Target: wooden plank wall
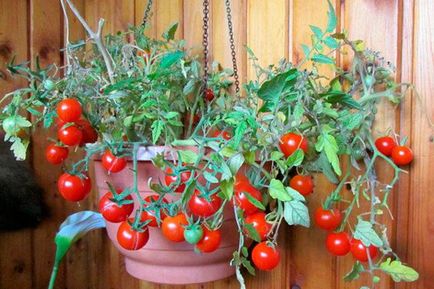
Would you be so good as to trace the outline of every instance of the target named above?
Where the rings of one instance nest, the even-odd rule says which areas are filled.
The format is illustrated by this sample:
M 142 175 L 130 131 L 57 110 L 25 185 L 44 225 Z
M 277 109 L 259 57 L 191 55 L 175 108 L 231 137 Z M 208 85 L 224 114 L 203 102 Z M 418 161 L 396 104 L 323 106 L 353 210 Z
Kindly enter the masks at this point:
M 434 116 L 434 19 L 434 6 L 431 0 L 335 0 L 334 4 L 339 18 L 339 29 L 348 31 L 353 39 L 365 39 L 368 47 L 382 51 L 385 58 L 396 64 L 397 79 L 417 84 L 420 94 L 411 94 L 399 109 L 384 102 L 379 110 L 375 131 L 379 134 L 390 127 L 408 136 L 416 158 L 408 174 L 403 177 L 392 199 L 395 221 L 389 233 L 393 243 L 404 260 L 413 265 L 422 275 L 417 283 L 396 285 L 384 278 L 379 288 L 416 289 L 434 289 L 434 267 L 431 257 L 434 253 L 434 215 L 430 212 L 434 204 L 433 186 L 434 156 L 433 133 L 424 115 Z M 254 78 L 254 74 L 244 48 L 245 43 L 252 48 L 263 65 L 276 62 L 284 56 L 296 62 L 303 56 L 299 45 L 310 41 L 309 24 L 325 26 L 327 4 L 325 0 L 233 0 L 232 6 L 239 71 L 242 80 Z M 53 238 L 57 227 L 66 215 L 84 208 L 95 208 L 96 200 L 88 200 L 79 206 L 64 203 L 56 193 L 55 182 L 60 170 L 47 165 L 43 157 L 47 134 L 38 128 L 33 138 L 32 162 L 37 178 L 46 191 L 44 198 L 50 209 L 50 216 L 37 229 L 8 233 L 0 232 L 0 288 L 46 288 L 54 256 Z M 284 228 L 279 237 L 284 257 L 281 265 L 271 273 L 259 273 L 256 278 L 248 278 L 247 283 L 249 289 L 290 288 L 323 289 L 328 288 L 360 288 L 362 282 L 346 283 L 341 278 L 350 268 L 351 257 L 336 259 L 326 253 L 323 243 L 326 235 L 317 229 Z M 43 64 L 64 61 L 59 51 L 65 40 L 62 11 L 58 0 L 0 0 L 0 71 L 4 74 L 4 64 L 15 54 L 20 62 L 39 54 Z M 56 288 L 152 289 L 175 288 L 175 286 L 161 286 L 135 280 L 125 272 L 122 260 L 102 232 L 94 232 L 75 245 L 60 270 Z M 152 27 L 147 33 L 158 38 L 168 25 L 176 21 L 180 23 L 177 37 L 186 39 L 186 43 L 197 52 L 201 52 L 202 0 L 157 0 L 152 10 Z M 73 0 L 77 7 L 94 28 L 100 16 L 106 19 L 105 32 L 114 32 L 126 28 L 128 24 L 141 23 L 146 0 Z M 224 1 L 211 0 L 210 52 L 212 57 L 226 66 L 231 66 Z M 319 175 L 316 179 L 316 191 L 309 201 L 309 206 L 315 209 L 333 187 Z M 182 286 L 176 288 L 204 288 L 208 289 L 239 288 L 235 279 L 231 278 L 209 284 Z M 0 95 L 24 83 L 6 76 L 0 83 Z M 84 31 L 70 13 L 72 41 L 84 37 Z M 380 178 L 389 179 L 390 171 L 382 168 Z M 344 56 L 339 58 L 342 65 L 347 65 L 349 60 Z

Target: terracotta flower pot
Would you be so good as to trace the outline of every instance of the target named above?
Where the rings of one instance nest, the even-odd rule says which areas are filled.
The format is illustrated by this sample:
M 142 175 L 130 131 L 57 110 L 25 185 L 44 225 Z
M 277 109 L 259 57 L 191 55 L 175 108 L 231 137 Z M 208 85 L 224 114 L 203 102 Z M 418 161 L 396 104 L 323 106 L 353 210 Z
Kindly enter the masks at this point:
M 175 243 L 168 240 L 162 235 L 160 228 L 149 228 L 149 240 L 145 247 L 136 251 L 129 251 L 121 248 L 116 239 L 116 235 L 119 224 L 107 222 L 107 232 L 114 245 L 125 258 L 126 269 L 129 274 L 139 279 L 156 283 L 175 284 L 187 284 L 208 282 L 225 278 L 234 274 L 235 270 L 229 263 L 238 244 L 238 235 L 234 216 L 228 205 L 228 210 L 225 215 L 225 220 L 221 229 L 223 238 L 219 249 L 212 253 L 197 254 L 193 251 L 193 246 L 185 242 Z M 139 149 L 139 161 L 138 165 L 139 177 L 139 191 L 143 197 L 155 193 L 148 188 L 148 179 L 152 177 L 153 181 L 164 180 L 164 173 L 153 165 L 150 159 L 160 152 L 164 152 L 170 160 L 171 155 L 163 147 L 148 147 Z M 109 175 L 101 165 L 101 161 L 95 159 L 95 179 L 100 197 L 109 190 L 106 182 L 110 182 L 117 188 L 131 187 L 133 183 L 132 162 L 128 162 L 128 167 L 121 172 Z M 135 198 L 135 208 L 139 206 Z

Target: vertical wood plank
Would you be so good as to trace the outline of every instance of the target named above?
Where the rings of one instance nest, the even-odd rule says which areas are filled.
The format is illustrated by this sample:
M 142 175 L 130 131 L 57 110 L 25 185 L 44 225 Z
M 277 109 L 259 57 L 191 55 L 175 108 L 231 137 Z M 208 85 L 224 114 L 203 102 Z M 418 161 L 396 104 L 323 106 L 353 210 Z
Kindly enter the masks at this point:
M 155 8 L 156 12 L 155 13 L 157 21 L 156 22 L 156 37 L 160 38 L 161 36 L 167 29 L 170 25 L 177 22 L 178 24 L 178 28 L 174 38 L 178 39 L 183 38 L 183 31 L 184 27 L 183 16 L 183 6 L 184 0 L 163 0 L 161 1 L 156 1 L 154 5 L 156 6 Z
M 187 21 L 184 21 L 184 37 L 188 48 L 191 48 L 191 54 L 197 54 L 203 57 L 202 37 L 203 33 L 203 8 L 202 1 L 184 1 L 184 5 L 183 18 Z M 210 5 L 209 22 L 209 60 L 213 59 L 213 45 L 212 41 L 213 29 L 212 9 L 214 3 L 212 1 Z
M 64 201 L 58 193 L 55 185 L 58 177 L 61 172 L 60 168 L 52 166 L 46 162 L 43 152 L 47 144 L 47 137 L 54 135 L 54 129 L 50 132 L 43 129 L 39 124 L 32 137 L 32 145 L 33 165 L 37 180 L 45 191 L 44 200 L 50 211 L 50 216 L 34 231 L 33 238 L 34 254 L 33 252 L 34 265 L 33 272 L 35 277 L 34 284 L 34 288 L 45 288 L 48 284 L 55 253 L 54 236 L 61 221 L 66 217 L 66 213 L 64 209 Z M 34 67 L 34 59 L 39 55 L 41 66 L 43 67 L 52 63 L 59 65 L 63 62 L 59 51 L 62 46 L 62 19 L 59 1 L 53 0 L 46 1 L 36 0 L 32 0 L 30 4 L 31 25 L 30 30 L 30 56 L 32 60 L 32 64 Z M 65 264 L 63 264 L 59 273 L 57 281 L 57 286 L 61 288 L 66 286 L 65 276 L 66 272 L 62 270 Z
M 291 230 L 291 253 L 290 260 L 292 268 L 292 284 L 296 284 L 304 288 L 314 289 L 327 288 L 335 288 L 336 284 L 335 272 L 336 270 L 336 258 L 331 256 L 327 251 L 325 247 L 325 243 L 326 233 L 313 225 L 308 229 L 296 227 Z M 297 63 L 305 57 L 300 44 L 306 44 L 311 46 L 311 38 L 312 32 L 309 25 L 314 25 L 323 29 L 327 24 L 327 15 L 328 5 L 326 1 L 321 1 L 309 0 L 305 1 L 299 0 L 293 0 L 292 18 L 290 22 L 291 40 L 292 62 Z M 313 195 L 307 198 L 311 218 L 316 208 L 320 207 L 328 194 L 334 189 L 334 185 L 329 182 L 324 176 L 319 174 L 315 176 L 315 190 Z M 330 77 L 333 77 L 333 71 L 327 66 L 321 65 L 318 67 L 320 72 Z M 306 63 L 305 66 L 307 68 L 312 64 Z
M 415 284 L 408 284 L 406 288 L 422 289 L 434 287 L 432 259 L 434 252 L 433 224 L 434 220 L 432 209 L 434 202 L 434 196 L 430 193 L 434 185 L 433 173 L 434 163 L 434 128 L 428 122 L 426 118 L 434 119 L 434 76 L 430 72 L 434 63 L 434 20 L 432 16 L 434 12 L 434 8 L 431 1 L 423 0 L 416 0 L 414 10 L 414 32 L 413 81 L 421 95 L 413 94 L 412 105 L 413 109 L 412 118 L 411 146 L 415 155 L 415 159 L 411 167 L 410 182 L 411 191 L 409 203 L 409 217 L 411 224 L 408 233 L 409 238 L 408 263 L 414 266 L 420 273 L 420 280 Z

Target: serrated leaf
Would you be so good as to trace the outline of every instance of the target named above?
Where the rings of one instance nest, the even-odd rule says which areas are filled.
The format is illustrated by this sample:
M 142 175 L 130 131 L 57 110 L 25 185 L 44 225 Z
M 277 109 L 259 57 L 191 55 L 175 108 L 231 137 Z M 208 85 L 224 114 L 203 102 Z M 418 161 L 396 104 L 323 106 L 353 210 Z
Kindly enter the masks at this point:
M 163 38 L 168 41 L 173 40 L 178 27 L 178 23 L 175 23 L 170 26 L 169 27 L 162 35 Z
M 296 166 L 298 166 L 303 162 L 304 158 L 304 151 L 301 149 L 297 149 L 294 153 L 289 156 L 286 162 L 287 166 L 290 168 Z
M 382 239 L 381 239 L 373 228 L 373 226 L 370 222 L 359 219 L 355 229 L 354 238 L 360 240 L 367 248 L 371 245 L 378 247 L 382 247 L 383 243 Z
M 180 60 L 184 55 L 184 52 L 182 51 L 174 51 L 176 52 L 171 52 L 164 55 L 161 60 L 160 65 L 160 67 L 165 69 L 170 67 Z
M 328 3 L 329 9 L 327 13 L 328 17 L 328 22 L 327 26 L 326 31 L 330 33 L 334 31 L 336 27 L 337 23 L 337 19 L 334 7 L 330 1 L 331 0 L 328 0 Z
M 13 151 L 14 155 L 17 160 L 23 160 L 26 158 L 26 154 L 29 143 L 29 141 L 27 140 L 22 140 L 19 138 L 15 138 L 12 145 L 10 149 Z
M 228 160 L 228 165 L 231 171 L 232 175 L 235 175 L 241 167 L 243 164 L 245 159 L 244 158 L 243 154 L 239 153 L 238 153 L 234 155 Z
M 321 54 L 316 54 L 312 57 L 312 61 L 319 63 L 328 64 L 335 64 L 335 61 L 331 58 L 325 55 Z
M 353 266 L 351 271 L 347 273 L 344 277 L 344 280 L 347 281 L 352 281 L 358 279 L 360 276 L 360 272 L 361 274 L 364 270 L 364 268 L 362 264 L 358 261 L 356 261 Z
M 318 39 L 322 39 L 323 35 L 323 33 L 321 29 L 321 28 L 318 27 L 313 25 L 309 25 L 309 26 L 311 30 Z
M 250 194 L 247 192 L 243 191 L 243 194 L 247 197 L 248 201 L 256 207 L 260 209 L 261 210 L 265 210 L 265 209 L 264 205 Z
M 326 152 L 321 152 L 319 157 L 317 161 L 318 166 L 320 167 L 321 171 L 327 178 L 331 183 L 337 184 L 339 181 L 334 172 L 329 162 L 325 153 Z
M 339 46 L 339 45 L 338 41 L 334 38 L 330 36 L 329 36 L 324 39 L 324 42 L 329 48 L 334 49 L 338 48 Z
M 281 181 L 276 179 L 272 179 L 270 182 L 269 189 L 269 193 L 272 198 L 275 199 L 282 201 L 290 201 L 293 199 L 288 193 L 285 188 L 285 187 Z
M 324 151 L 326 155 L 328 160 L 332 166 L 336 174 L 340 176 L 341 172 L 338 154 L 339 148 L 336 141 L 335 137 L 327 132 L 329 130 L 326 126 L 325 128 L 324 126 L 323 131 L 319 137 L 317 142 L 315 145 L 316 151 L 320 152 Z
M 388 259 L 380 264 L 380 269 L 384 272 L 390 275 L 395 282 L 405 281 L 406 282 L 411 282 L 416 281 L 419 277 L 419 275 L 417 271 L 410 267 L 402 264 L 400 261 L 396 260 L 392 261 L 391 258 L 386 258 Z
M 218 183 L 219 181 L 214 175 L 207 171 L 206 170 L 203 174 L 204 178 L 210 183 Z
M 259 89 L 257 93 L 259 98 L 263 99 L 261 100 L 275 102 L 279 99 L 280 95 L 281 94 L 286 82 L 286 79 L 292 74 L 296 74 L 298 70 L 292 69 L 288 71 L 277 75 L 272 78 L 271 79 L 264 82 Z
M 230 179 L 221 181 L 220 186 L 220 188 L 223 194 L 227 200 L 231 200 L 234 190 L 234 182 L 233 178 Z
M 152 124 L 151 126 L 152 132 L 152 141 L 155 145 L 156 144 L 161 135 L 162 132 L 164 127 L 165 126 L 163 121 L 159 120 L 155 120 Z
M 284 218 L 286 222 L 290 225 L 300 225 L 305 227 L 309 227 L 310 225 L 310 219 L 308 211 L 308 209 L 304 203 L 300 201 L 296 200 L 291 200 L 293 201 L 285 202 L 284 205 Z
M 292 199 L 299 201 L 305 202 L 305 197 L 302 195 L 296 190 L 290 187 L 285 187 L 286 191 Z
M 196 163 L 197 159 L 198 159 L 198 155 L 196 152 L 188 150 L 179 150 L 177 151 L 179 155 L 180 161 L 185 163 L 192 164 Z

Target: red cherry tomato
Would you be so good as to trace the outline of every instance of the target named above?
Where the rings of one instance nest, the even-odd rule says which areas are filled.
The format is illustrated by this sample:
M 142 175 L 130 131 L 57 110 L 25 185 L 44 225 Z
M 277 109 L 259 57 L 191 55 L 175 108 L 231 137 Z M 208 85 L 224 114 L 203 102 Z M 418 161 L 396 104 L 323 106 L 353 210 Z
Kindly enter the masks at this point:
M 173 216 L 167 216 L 163 221 L 161 226 L 163 235 L 169 240 L 175 242 L 180 242 L 184 241 L 184 227 L 188 225 L 188 222 L 186 217 L 183 213 L 179 213 L 178 215 L 171 217 Z
M 64 144 L 68 146 L 74 146 L 79 145 L 82 139 L 82 132 L 77 126 L 73 125 L 67 127 L 63 127 L 58 130 L 58 139 Z
M 89 122 L 89 121 L 81 119 L 76 122 L 76 125 L 81 129 L 82 133 L 82 139 L 80 143 L 80 146 L 82 146 L 88 143 L 95 143 L 98 139 L 98 135 L 96 131 Z
M 73 122 L 78 121 L 82 113 L 82 107 L 79 101 L 75 99 L 69 98 L 68 98 L 61 100 L 58 104 L 56 110 L 59 118 L 65 122 Z
M 76 202 L 83 200 L 89 193 L 91 189 L 91 183 L 90 178 L 86 176 L 82 179 L 78 176 L 69 174 L 64 172 L 59 178 L 57 183 L 59 192 L 65 199 L 69 201 Z
M 45 153 L 46 153 L 46 158 L 49 163 L 56 165 L 62 163 L 68 156 L 69 152 L 68 148 L 60 146 L 58 146 L 54 143 L 52 143 L 47 146 Z
M 119 245 L 123 248 L 127 250 L 139 250 L 145 246 L 149 239 L 149 231 L 147 226 L 140 231 L 135 230 L 130 223 L 134 222 L 133 218 L 129 220 L 122 222 L 118 229 L 117 234 L 117 238 Z
M 252 225 L 258 234 L 262 242 L 265 240 L 267 235 L 271 229 L 271 224 L 269 224 L 266 220 L 266 214 L 262 212 L 258 212 L 253 214 L 249 215 L 245 218 L 245 223 L 248 224 Z
M 113 201 L 113 192 L 108 192 L 99 200 L 99 211 L 106 220 L 110 222 L 117 223 L 125 221 L 129 217 L 132 212 L 134 207 L 134 203 L 132 202 L 128 204 L 123 204 L 119 206 L 116 202 Z M 123 199 L 126 200 L 133 200 L 130 194 Z
M 328 231 L 332 231 L 336 229 L 341 224 L 342 220 L 342 215 L 340 211 L 336 209 L 331 210 L 327 210 L 321 207 L 319 207 L 315 212 L 314 218 L 315 220 L 316 225 L 320 228 Z
M 405 146 L 397 146 L 393 148 L 392 153 L 392 159 L 395 164 L 398 165 L 402 166 L 407 165 L 412 162 L 413 158 L 413 153 L 411 149 L 409 147 Z
M 205 99 L 209 102 L 211 102 L 214 98 L 215 96 L 213 90 L 209 88 L 206 88 L 205 91 Z
M 217 250 L 220 245 L 221 241 L 221 234 L 220 230 L 210 230 L 204 226 L 203 231 L 203 236 L 201 240 L 195 245 L 196 249 L 204 253 L 209 253 L 214 251 Z
M 229 132 L 225 130 L 223 131 L 216 129 L 212 131 L 211 136 L 211 137 L 218 138 L 216 137 L 221 137 L 226 140 L 230 140 L 232 137 L 231 133 L 229 133 Z
M 205 197 L 201 196 L 201 192 L 197 190 L 195 190 L 195 191 L 190 199 L 188 203 L 188 206 L 192 214 L 197 217 L 207 217 L 211 216 L 217 212 L 217 211 L 220 207 L 222 202 L 221 198 L 217 196 L 217 194 L 210 196 L 210 200 L 209 200 Z
M 262 202 L 262 196 L 261 192 L 252 185 L 251 184 L 246 176 L 241 174 L 237 174 L 234 186 L 234 192 L 235 204 L 244 211 L 246 215 L 252 214 L 260 210 L 250 202 L 247 197 L 245 193 L 247 193 L 260 202 Z
M 375 259 L 377 257 L 378 253 L 378 248 L 372 245 L 371 245 L 367 248 L 361 241 L 356 239 L 352 239 L 351 242 L 351 252 L 354 258 L 359 261 L 362 262 L 366 262 L 369 260 L 368 257 L 368 253 L 371 260 Z
M 116 173 L 121 171 L 125 168 L 127 164 L 127 160 L 125 158 L 121 157 L 116 157 L 115 154 L 114 156 L 110 150 L 106 150 L 102 157 L 102 164 L 105 169 L 109 172 L 112 173 Z
M 158 211 L 159 209 L 159 217 L 162 222 L 166 217 L 166 215 L 163 210 L 162 208 L 158 209 L 156 205 L 154 204 L 155 208 L 156 209 L 150 210 L 144 210 L 142 213 L 141 217 L 141 221 L 144 222 L 149 220 L 148 226 L 154 227 L 158 227 L 158 222 L 156 216 L 156 210 Z M 144 198 L 144 200 L 148 203 L 155 203 L 155 202 L 159 200 L 159 195 L 150 195 Z M 167 203 L 167 202 L 166 198 L 162 200 L 163 203 Z
M 382 136 L 384 137 L 377 138 L 375 142 L 375 145 L 378 150 L 383 154 L 387 156 L 390 156 L 392 153 L 393 148 L 397 145 L 395 141 L 392 137 L 386 136 Z
M 290 180 L 290 187 L 296 190 L 301 194 L 304 196 L 306 196 L 312 193 L 313 192 L 314 184 L 311 176 L 297 175 Z
M 254 264 L 258 269 L 266 271 L 269 271 L 277 267 L 280 261 L 280 254 L 278 250 L 273 246 L 269 246 L 266 242 L 262 242 L 257 244 L 254 248 L 252 252 L 252 260 Z
M 348 234 L 344 232 L 341 232 L 337 233 L 329 233 L 326 240 L 326 247 L 328 251 L 332 254 L 336 256 L 343 256 L 349 253 L 350 249 L 351 249 L 350 240 Z
M 173 190 L 178 193 L 182 193 L 185 189 L 185 183 L 190 179 L 191 173 L 190 171 L 185 171 L 180 174 L 181 178 L 181 179 L 178 186 Z M 172 169 L 169 166 L 166 170 L 165 181 L 166 185 L 169 186 L 173 183 L 177 183 L 177 176 L 172 175 L 173 173 Z
M 279 146 L 283 154 L 287 157 L 288 157 L 294 153 L 298 148 L 302 149 L 306 154 L 308 150 L 308 143 L 306 139 L 301 135 L 294 133 L 288 133 L 280 137 L 280 139 Z

